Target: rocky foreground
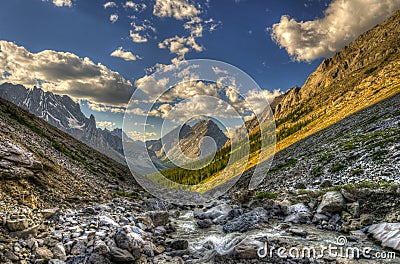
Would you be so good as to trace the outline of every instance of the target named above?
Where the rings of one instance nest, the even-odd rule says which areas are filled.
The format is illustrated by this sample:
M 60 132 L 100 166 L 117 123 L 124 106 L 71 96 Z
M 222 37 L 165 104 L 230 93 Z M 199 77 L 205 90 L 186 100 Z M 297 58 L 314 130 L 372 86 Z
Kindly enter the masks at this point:
M 392 253 L 391 259 L 378 260 L 384 263 L 400 263 L 392 257 L 400 258 L 400 208 L 398 204 L 400 193 L 400 186 L 368 183 L 361 186 L 338 186 L 318 191 L 289 191 L 278 194 L 243 192 L 227 196 L 201 207 L 185 207 L 168 204 L 154 198 L 137 199 L 115 198 L 109 202 L 73 210 L 47 209 L 37 210 L 3 201 L 0 204 L 3 209 L 0 239 L 0 263 L 7 263 L 258 263 L 378 263 L 376 258 L 369 259 L 363 256 L 346 258 L 338 258 L 326 255 L 317 258 L 280 256 L 275 252 L 262 258 L 257 253 L 266 243 L 270 247 L 298 247 L 313 246 L 317 248 L 327 244 L 337 245 L 337 237 L 341 235 L 347 238 L 348 244 L 342 246 L 365 248 L 369 246 L 371 256 L 377 252 Z M 377 196 L 384 197 L 387 202 L 380 205 L 380 210 L 365 214 L 364 204 L 373 203 Z M 382 220 L 375 215 L 386 215 Z

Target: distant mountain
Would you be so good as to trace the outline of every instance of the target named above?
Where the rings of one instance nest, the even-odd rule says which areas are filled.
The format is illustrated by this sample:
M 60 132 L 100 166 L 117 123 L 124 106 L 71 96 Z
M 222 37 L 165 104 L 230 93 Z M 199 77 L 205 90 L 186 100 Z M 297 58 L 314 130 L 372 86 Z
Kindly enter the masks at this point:
M 211 120 L 201 120 L 192 126 L 185 124 L 177 127 L 161 138 L 163 139 L 154 140 L 146 142 L 148 149 L 154 152 L 161 161 L 168 162 L 168 157 L 172 157 L 175 159 L 179 159 L 182 154 L 193 159 L 207 156 L 211 154 L 215 151 L 222 148 L 224 146 L 228 139 L 222 130 Z M 200 140 L 208 136 L 210 140 Z M 212 140 L 215 142 L 215 146 L 213 146 Z
M 119 162 L 124 164 L 125 160 L 123 155 L 122 136 L 122 130 L 118 129 L 113 131 L 103 130 L 97 127 L 95 117 L 92 115 L 88 118 L 82 113 L 79 104 L 75 102 L 69 97 L 65 95 L 57 95 L 50 92 L 46 92 L 38 88 L 28 89 L 21 85 L 14 85 L 9 83 L 5 83 L 0 86 L 0 97 L 9 101 L 43 119 L 52 125 L 68 133 L 74 137 Z

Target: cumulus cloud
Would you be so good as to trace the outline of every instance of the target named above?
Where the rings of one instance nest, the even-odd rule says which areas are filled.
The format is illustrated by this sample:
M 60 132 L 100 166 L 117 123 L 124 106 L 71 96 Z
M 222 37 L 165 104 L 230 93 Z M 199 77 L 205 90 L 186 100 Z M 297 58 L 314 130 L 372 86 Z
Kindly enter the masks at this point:
M 115 122 L 105 121 L 98 121 L 97 120 L 96 125 L 101 128 L 105 128 L 109 130 L 111 130 L 115 128 L 116 124 Z
M 254 113 L 258 115 L 264 111 L 265 103 L 267 100 L 270 104 L 272 102 L 274 98 L 282 94 L 282 92 L 278 89 L 277 89 L 272 92 L 271 92 L 267 90 L 261 90 L 255 89 L 257 90 L 250 90 L 246 95 L 246 105 L 252 109 Z
M 87 102 L 87 104 L 88 108 L 92 110 L 92 111 L 101 112 L 121 113 L 125 113 L 126 108 L 124 107 L 118 107 L 101 104 L 91 102 Z
M 66 6 L 67 7 L 72 7 L 72 1 L 70 0 L 54 0 L 52 1 L 55 6 L 60 7 Z
M 167 117 L 172 121 L 178 124 L 181 124 L 196 116 L 207 116 L 217 118 L 235 118 L 239 117 L 239 116 L 235 109 L 230 105 L 222 100 L 217 98 L 212 98 L 210 101 L 210 97 L 204 96 L 195 96 L 183 101 L 176 104 L 173 109 L 169 109 L 168 112 L 163 113 L 163 118 Z
M 114 23 L 118 20 L 119 17 L 118 14 L 111 14 L 109 19 L 110 19 L 111 22 Z
M 131 37 L 133 42 L 138 43 L 144 43 L 148 41 L 148 39 L 146 37 L 142 36 L 138 33 L 131 30 L 130 31 L 130 37 Z
M 322 18 L 309 21 L 297 21 L 287 15 L 281 17 L 280 22 L 272 26 L 272 30 L 271 37 L 283 48 L 285 48 L 289 55 L 296 61 L 311 61 L 318 58 L 331 56 L 332 54 L 351 42 L 359 35 L 367 30 L 380 23 L 391 15 L 395 11 L 400 8 L 400 0 L 333 0 L 325 11 Z
M 162 17 L 172 17 L 178 20 L 188 19 L 196 16 L 200 14 L 202 12 L 186 0 L 156 0 L 156 2 L 154 6 L 153 13 L 155 16 Z
M 102 6 L 106 9 L 107 8 L 115 7 L 118 5 L 114 2 L 110 1 L 111 2 L 107 2 Z
M 21 84 L 27 87 L 32 87 L 39 83 L 43 90 L 50 91 L 59 94 L 65 94 L 77 99 L 85 99 L 97 103 L 120 106 L 126 105 L 133 92 L 132 84 L 118 73 L 111 70 L 100 63 L 96 64 L 87 57 L 81 58 L 74 54 L 67 52 L 58 52 L 51 50 L 46 50 L 36 53 L 31 53 L 23 47 L 17 45 L 11 42 L 4 41 L 0 41 L 0 82 L 9 82 L 17 84 Z
M 171 54 L 176 54 L 178 59 L 178 60 L 182 60 L 189 51 L 194 50 L 197 52 L 199 52 L 203 51 L 203 47 L 198 44 L 197 43 L 195 37 L 191 36 L 187 37 L 182 37 L 176 36 L 164 40 L 164 41 L 159 43 L 158 46 L 161 50 L 162 49 L 168 48 Z
M 126 51 L 121 47 L 118 48 L 110 54 L 110 56 L 115 57 L 121 58 L 125 60 L 126 61 L 134 61 L 141 58 L 139 56 L 135 55 L 131 52 L 130 51 Z
M 143 132 L 135 131 L 131 131 L 127 133 L 130 138 L 134 140 L 138 140 L 144 142 L 148 141 L 146 140 L 156 139 L 157 133 L 155 132 Z
M 128 1 L 124 4 L 124 8 L 130 8 L 134 10 L 136 12 L 142 11 L 146 9 L 147 8 L 146 4 L 142 3 L 141 4 L 135 3 L 132 1 Z

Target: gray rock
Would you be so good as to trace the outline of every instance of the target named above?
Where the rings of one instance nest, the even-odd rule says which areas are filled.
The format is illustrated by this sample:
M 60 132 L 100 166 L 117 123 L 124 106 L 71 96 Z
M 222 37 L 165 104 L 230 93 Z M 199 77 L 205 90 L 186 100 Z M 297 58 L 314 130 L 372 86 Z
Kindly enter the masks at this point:
M 177 250 L 186 250 L 188 247 L 188 241 L 183 239 L 177 239 L 172 241 L 171 240 L 170 246 L 172 249 Z
M 289 215 L 285 218 L 285 222 L 296 223 L 305 223 L 309 222 L 312 215 L 309 210 L 304 204 L 300 203 L 290 206 L 289 205 L 288 211 Z
M 332 192 L 327 192 L 322 198 L 322 200 L 317 210 L 317 213 L 332 213 L 341 212 L 345 207 L 345 201 L 343 196 L 340 192 L 334 191 L 330 191 Z
M 389 223 L 383 222 L 385 223 L 376 224 L 372 225 L 368 230 L 368 233 L 372 234 L 374 238 L 382 243 L 382 246 L 394 249 L 399 251 L 400 249 L 400 223 Z
M 256 225 L 260 222 L 264 222 L 268 221 L 267 213 L 269 213 L 263 208 L 260 207 L 256 208 L 250 212 L 244 214 L 228 222 L 224 225 L 223 226 L 223 231 L 227 233 L 238 232 L 245 232 L 252 229 L 256 228 Z
M 62 243 L 57 243 L 52 250 L 53 256 L 56 260 L 57 259 L 64 261 L 67 259 L 65 248 Z
M 204 228 L 208 228 L 212 225 L 212 221 L 209 219 L 206 219 L 202 220 L 198 220 L 196 223 L 198 227 L 203 229 Z
M 150 211 L 152 212 L 148 212 L 148 214 L 152 220 L 153 223 L 155 227 L 159 226 L 164 226 L 168 224 L 169 218 L 169 213 L 166 211 Z
M 110 250 L 111 259 L 115 262 L 118 263 L 131 263 L 136 260 L 135 259 L 133 255 L 128 251 L 117 247 L 111 247 Z

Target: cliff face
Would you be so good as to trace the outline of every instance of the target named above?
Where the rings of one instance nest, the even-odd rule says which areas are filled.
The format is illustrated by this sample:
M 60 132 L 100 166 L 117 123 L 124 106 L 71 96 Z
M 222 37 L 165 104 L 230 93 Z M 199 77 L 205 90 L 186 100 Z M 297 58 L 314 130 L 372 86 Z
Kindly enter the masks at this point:
M 278 143 L 278 149 L 283 148 L 342 119 L 347 116 L 366 107 L 400 92 L 400 10 L 381 24 L 361 35 L 354 41 L 330 58 L 324 60 L 319 66 L 308 78 L 301 88 L 297 87 L 290 89 L 281 97 L 277 97 L 271 105 L 277 123 L 278 139 L 283 142 Z

